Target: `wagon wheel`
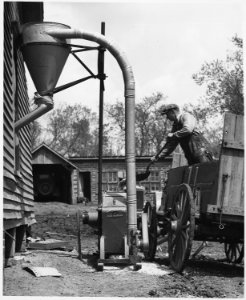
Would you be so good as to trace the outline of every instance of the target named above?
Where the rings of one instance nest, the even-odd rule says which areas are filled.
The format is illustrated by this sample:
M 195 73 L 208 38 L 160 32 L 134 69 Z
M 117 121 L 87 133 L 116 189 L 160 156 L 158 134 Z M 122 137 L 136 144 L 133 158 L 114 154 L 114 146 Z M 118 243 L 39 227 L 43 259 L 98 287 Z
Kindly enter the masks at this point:
M 154 259 L 156 251 L 157 245 L 157 224 L 156 207 L 152 204 L 149 202 L 147 202 L 145 206 L 143 211 L 147 214 L 147 222 L 148 234 L 149 246 L 147 251 L 144 251 L 144 253 L 145 259 L 153 261 L 152 260 Z
M 235 243 L 235 242 L 233 243 L 225 243 L 224 246 L 225 252 L 227 259 L 230 263 L 236 263 L 234 264 L 241 263 L 241 262 L 244 256 L 244 245 L 239 243 Z
M 194 235 L 195 221 L 194 204 L 192 192 L 190 187 L 186 184 L 182 184 L 178 189 L 176 194 L 173 200 L 170 217 L 170 222 L 171 228 L 168 234 L 168 247 L 169 257 L 170 263 L 173 269 L 178 272 L 182 272 L 184 268 L 185 264 L 189 257 L 191 250 L 192 242 Z

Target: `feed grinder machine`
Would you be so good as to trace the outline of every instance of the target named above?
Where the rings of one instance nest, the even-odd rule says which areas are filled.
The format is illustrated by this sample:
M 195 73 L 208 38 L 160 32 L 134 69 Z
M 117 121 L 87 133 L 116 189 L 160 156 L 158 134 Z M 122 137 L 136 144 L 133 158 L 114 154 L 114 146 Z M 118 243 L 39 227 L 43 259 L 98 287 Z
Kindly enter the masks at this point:
M 156 197 L 155 193 L 150 193 L 148 196 L 145 192 L 145 188 L 136 186 L 137 202 L 137 232 L 131 236 L 131 240 L 128 244 L 127 237 L 127 195 L 125 191 L 119 192 L 109 192 L 104 194 L 101 205 L 99 205 L 96 211 L 92 212 L 84 211 L 82 215 L 83 223 L 98 229 L 98 238 L 99 258 L 97 264 L 97 268 L 99 271 L 103 270 L 104 265 L 109 264 L 117 265 L 118 264 L 130 264 L 134 266 L 134 270 L 141 268 L 141 258 L 138 254 L 139 249 L 143 252 L 145 258 L 150 258 L 154 256 L 156 249 L 156 243 L 150 240 L 157 227 L 156 224 L 149 224 L 156 219 L 155 213 L 156 209 Z M 143 180 L 149 176 L 149 165 L 145 173 L 136 175 L 136 181 Z M 124 178 L 121 183 L 123 186 L 125 182 Z M 132 249 L 128 245 L 135 245 Z M 150 221 L 150 212 L 152 216 Z

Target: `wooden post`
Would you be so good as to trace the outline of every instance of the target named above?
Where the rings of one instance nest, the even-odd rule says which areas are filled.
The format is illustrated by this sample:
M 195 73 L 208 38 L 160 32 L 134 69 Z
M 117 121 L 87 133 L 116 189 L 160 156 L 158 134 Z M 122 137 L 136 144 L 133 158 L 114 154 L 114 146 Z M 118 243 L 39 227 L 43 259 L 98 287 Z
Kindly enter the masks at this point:
M 5 231 L 5 258 L 8 259 L 14 257 L 15 253 L 16 239 L 16 228 L 12 228 Z
M 16 228 L 16 243 L 15 248 L 16 252 L 20 252 L 21 250 L 25 250 L 26 248 L 26 226 L 28 225 L 22 225 Z
M 80 223 L 80 212 L 77 212 L 76 217 L 77 215 L 77 227 L 78 231 L 77 229 L 78 243 L 78 254 L 79 252 L 78 256 L 79 260 L 82 260 L 81 245 L 81 238 Z

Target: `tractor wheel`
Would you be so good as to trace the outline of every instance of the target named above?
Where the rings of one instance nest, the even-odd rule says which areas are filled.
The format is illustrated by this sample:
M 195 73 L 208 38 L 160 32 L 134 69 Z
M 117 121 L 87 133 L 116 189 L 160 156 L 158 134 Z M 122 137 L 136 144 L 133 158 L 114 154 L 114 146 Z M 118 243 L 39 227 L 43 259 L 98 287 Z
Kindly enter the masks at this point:
M 49 181 L 43 181 L 38 183 L 38 189 L 39 193 L 43 196 L 47 196 L 51 195 L 54 189 L 54 186 L 53 182 Z
M 224 246 L 226 257 L 228 261 L 228 262 L 236 264 L 242 263 L 241 262 L 244 256 L 244 246 L 243 244 L 234 242 L 235 243 L 225 243 Z
M 195 224 L 195 213 L 193 197 L 191 189 L 188 184 L 182 184 L 178 189 L 176 194 L 173 200 L 170 217 L 170 230 L 168 234 L 168 246 L 169 258 L 171 266 L 174 270 L 180 273 L 184 270 L 185 264 L 188 259 L 190 255 L 194 234 Z
M 147 202 L 144 208 L 144 214 L 148 215 L 147 216 L 147 222 L 148 238 L 149 244 L 148 251 L 144 251 L 145 260 L 146 259 L 151 261 L 154 260 L 155 255 L 157 246 L 157 224 L 156 207 L 152 204 L 149 202 Z

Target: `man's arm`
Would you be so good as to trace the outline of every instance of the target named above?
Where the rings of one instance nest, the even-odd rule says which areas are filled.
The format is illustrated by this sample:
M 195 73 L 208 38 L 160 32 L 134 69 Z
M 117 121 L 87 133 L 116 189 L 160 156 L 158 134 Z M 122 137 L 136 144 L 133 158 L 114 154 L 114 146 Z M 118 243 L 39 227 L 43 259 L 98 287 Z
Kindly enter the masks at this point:
M 161 157 L 165 157 L 172 153 L 175 149 L 179 143 L 177 138 L 175 137 L 169 137 L 167 140 L 167 142 L 165 144 L 154 157 L 151 158 L 151 161 L 156 161 Z

